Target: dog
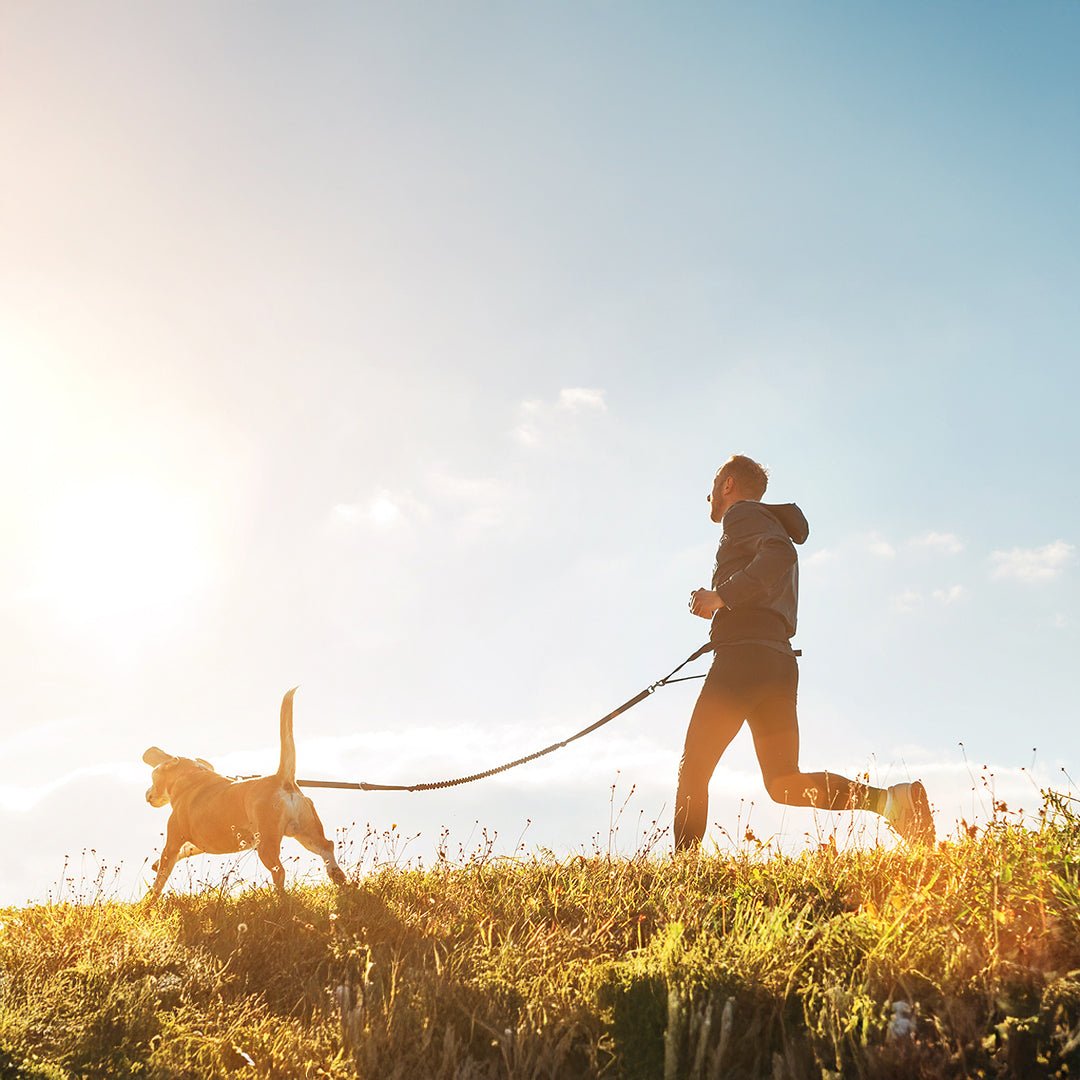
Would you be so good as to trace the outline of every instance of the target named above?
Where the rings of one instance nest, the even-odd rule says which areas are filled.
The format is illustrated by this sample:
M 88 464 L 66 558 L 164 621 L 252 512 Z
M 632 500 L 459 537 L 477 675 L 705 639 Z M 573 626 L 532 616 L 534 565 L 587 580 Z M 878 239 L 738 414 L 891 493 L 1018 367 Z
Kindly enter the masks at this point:
M 323 859 L 330 879 L 340 887 L 347 879 L 336 860 L 334 844 L 327 839 L 312 800 L 303 795 L 295 782 L 296 753 L 293 732 L 293 688 L 284 695 L 280 715 L 280 762 L 274 775 L 234 781 L 215 772 L 209 761 L 171 756 L 155 746 L 146 750 L 142 760 L 153 768 L 151 787 L 146 792 L 146 801 L 155 808 L 172 805 L 162 854 L 153 867 L 157 872 L 151 891 L 151 901 L 159 896 L 178 860 L 201 853 L 231 853 L 254 848 L 279 893 L 284 893 L 285 872 L 279 859 L 282 837 L 291 836 Z

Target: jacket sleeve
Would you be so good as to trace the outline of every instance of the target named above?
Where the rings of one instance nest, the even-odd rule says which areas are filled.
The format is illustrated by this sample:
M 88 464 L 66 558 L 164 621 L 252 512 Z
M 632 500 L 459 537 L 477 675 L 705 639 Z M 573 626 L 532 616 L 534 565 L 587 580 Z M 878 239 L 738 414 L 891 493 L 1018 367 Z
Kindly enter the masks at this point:
M 753 502 L 737 503 L 724 517 L 724 529 L 728 542 L 746 550 L 750 558 L 746 565 L 717 586 L 716 590 L 727 607 L 733 610 L 754 605 L 754 601 L 765 596 L 797 562 L 797 555 L 792 541 L 775 516 Z

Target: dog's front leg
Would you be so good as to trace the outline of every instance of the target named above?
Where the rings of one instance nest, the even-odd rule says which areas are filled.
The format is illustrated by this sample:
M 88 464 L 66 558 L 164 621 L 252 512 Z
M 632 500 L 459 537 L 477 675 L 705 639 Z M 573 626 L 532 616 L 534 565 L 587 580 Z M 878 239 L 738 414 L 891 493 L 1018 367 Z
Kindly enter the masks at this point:
M 178 823 L 174 814 L 167 823 L 165 842 L 160 857 L 153 867 L 157 871 L 150 895 L 151 903 L 159 897 L 171 873 L 179 859 L 199 852 L 198 848 L 186 840 L 182 828 Z
M 202 854 L 203 850 L 190 842 L 185 842 L 178 853 L 176 858 L 176 862 L 196 855 Z M 160 859 L 154 862 L 151 868 L 155 871 L 159 870 Z
M 157 872 L 151 891 L 151 896 L 154 901 L 159 897 L 166 883 L 180 856 L 182 845 L 170 845 L 168 839 L 160 857 L 155 865 Z

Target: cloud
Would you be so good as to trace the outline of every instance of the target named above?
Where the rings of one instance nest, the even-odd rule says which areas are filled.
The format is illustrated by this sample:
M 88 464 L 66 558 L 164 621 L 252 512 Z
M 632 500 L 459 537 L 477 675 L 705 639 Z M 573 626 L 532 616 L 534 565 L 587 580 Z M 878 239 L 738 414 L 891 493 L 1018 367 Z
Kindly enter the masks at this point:
M 505 486 L 501 481 L 488 477 L 463 477 L 444 472 L 436 472 L 429 479 L 429 485 L 435 495 L 446 501 L 458 504 L 475 505 L 501 501 L 505 495 Z
M 335 504 L 330 514 L 330 527 L 348 533 L 363 527 L 380 532 L 388 532 L 407 526 L 428 521 L 435 515 L 459 536 L 469 538 L 503 527 L 508 519 L 514 500 L 513 491 L 501 481 L 490 477 L 463 477 L 441 470 L 433 470 L 424 479 L 422 500 L 407 490 L 376 489 L 368 499 Z
M 934 589 L 927 597 L 921 590 L 908 588 L 893 599 L 893 608 L 899 612 L 910 613 L 922 607 L 928 599 L 936 603 L 946 605 L 951 604 L 961 599 L 965 594 L 965 589 L 958 584 L 947 588 Z
M 892 559 L 897 552 L 891 543 L 875 534 L 871 534 L 867 542 L 867 549 L 873 554 L 881 558 Z
M 407 492 L 394 493 L 386 489 L 378 489 L 369 500 L 352 503 L 340 503 L 335 505 L 331 512 L 332 522 L 337 525 L 352 528 L 366 523 L 380 529 L 392 528 L 407 519 L 426 519 L 430 513 L 427 506 Z
M 912 538 L 899 548 L 882 535 L 876 532 L 853 535 L 841 542 L 840 550 L 858 549 L 883 560 L 893 560 L 906 549 L 918 549 L 950 555 L 956 554 L 964 550 L 964 544 L 956 534 L 930 531 Z M 836 548 L 819 550 L 804 561 L 808 564 L 826 562 L 836 557 L 839 552 Z
M 401 516 L 401 507 L 390 498 L 384 495 L 379 495 L 369 505 L 368 515 L 375 524 L 381 526 L 389 526 L 396 522 Z
M 931 550 L 950 555 L 957 554 L 965 549 L 963 543 L 954 533 L 941 533 L 932 531 L 912 539 L 909 543 L 913 547 Z
M 561 389 L 557 399 L 554 403 L 533 399 L 522 402 L 519 408 L 519 421 L 513 433 L 520 442 L 530 446 L 539 445 L 548 431 L 566 421 L 571 415 L 587 413 L 604 414 L 607 410 L 604 390 L 595 388 L 572 387 Z
M 957 584 L 945 589 L 938 589 L 933 591 L 931 595 L 933 599 L 941 603 L 950 604 L 962 598 L 965 594 L 965 590 L 962 585 Z
M 511 491 L 504 482 L 490 477 L 462 477 L 443 472 L 438 472 L 429 477 L 429 486 L 434 498 L 447 505 L 455 516 L 454 529 L 459 536 L 469 538 L 501 528 L 507 520 L 513 500 Z
M 925 599 L 920 591 L 908 588 L 893 599 L 893 606 L 895 610 L 905 613 L 909 613 L 921 607 Z
M 606 412 L 607 408 L 604 391 L 599 389 L 585 388 L 565 388 L 559 391 L 558 408 L 573 411 L 589 409 Z
M 30 786 L 0 785 L 0 809 L 11 812 L 25 813 L 34 809 L 41 803 L 74 783 L 88 779 L 105 778 L 134 785 L 144 785 L 148 771 L 142 766 L 127 762 L 117 762 L 80 767 L 43 784 Z
M 1074 546 L 1060 539 L 1039 548 L 1014 548 L 1008 551 L 996 551 L 991 554 L 991 577 L 995 579 L 1012 578 L 1025 583 L 1038 583 L 1056 579 L 1064 567 L 1072 562 L 1074 557 Z

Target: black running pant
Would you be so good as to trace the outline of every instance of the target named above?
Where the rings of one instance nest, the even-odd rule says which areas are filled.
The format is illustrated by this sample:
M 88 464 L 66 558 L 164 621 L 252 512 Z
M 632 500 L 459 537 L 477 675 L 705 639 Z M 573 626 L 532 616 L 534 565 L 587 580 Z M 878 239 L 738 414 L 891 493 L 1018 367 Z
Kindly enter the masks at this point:
M 787 805 L 842 809 L 864 805 L 866 788 L 845 778 L 826 772 L 801 773 L 799 769 L 799 734 L 796 709 L 798 678 L 797 659 L 768 646 L 751 644 L 719 645 L 691 717 L 680 764 L 674 821 L 675 846 L 679 850 L 698 846 L 707 828 L 709 781 L 720 758 L 745 721 L 749 724 L 766 789 L 773 800 Z

